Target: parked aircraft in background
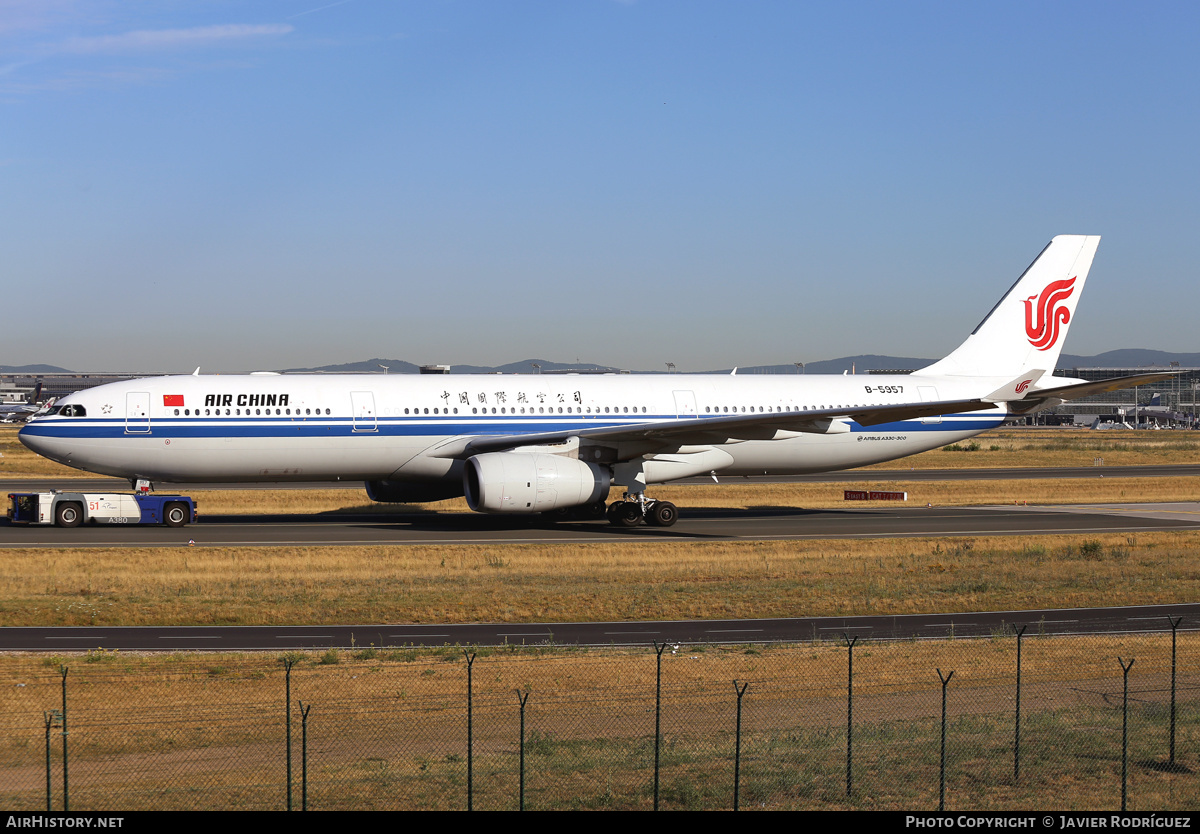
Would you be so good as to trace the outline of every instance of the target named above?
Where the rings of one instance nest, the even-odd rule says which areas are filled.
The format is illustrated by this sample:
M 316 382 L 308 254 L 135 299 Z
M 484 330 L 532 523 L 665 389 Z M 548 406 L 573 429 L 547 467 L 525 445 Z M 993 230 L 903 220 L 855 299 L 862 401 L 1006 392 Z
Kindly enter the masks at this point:
M 31 403 L 18 396 L 6 397 L 0 404 L 0 422 L 8 423 L 24 421 L 45 406 L 39 402 L 43 385 L 39 381 L 31 399 Z
M 609 518 L 616 525 L 671 525 L 678 518 L 675 505 L 647 497 L 647 486 L 696 475 L 791 474 L 845 469 L 898 458 L 969 438 L 1006 420 L 1079 397 L 1169 377 L 1158 372 L 1093 383 L 1052 375 L 1100 238 L 1093 236 L 1060 236 L 1053 239 L 960 347 L 940 361 L 908 375 L 770 376 L 694 375 L 318 375 L 175 376 L 118 382 L 71 394 L 29 421 L 19 434 L 23 444 L 48 458 L 95 473 L 160 482 L 363 480 L 372 500 L 390 502 L 430 501 L 465 495 L 472 510 L 493 513 L 534 513 L 565 510 Z M 613 486 L 624 494 L 606 508 L 605 502 Z

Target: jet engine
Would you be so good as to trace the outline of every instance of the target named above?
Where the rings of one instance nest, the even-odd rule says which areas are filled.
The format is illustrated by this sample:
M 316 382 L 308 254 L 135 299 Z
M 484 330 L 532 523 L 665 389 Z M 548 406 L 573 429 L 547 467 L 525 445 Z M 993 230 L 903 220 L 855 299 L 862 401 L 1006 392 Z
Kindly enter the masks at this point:
M 473 511 L 495 513 L 535 513 L 605 501 L 613 475 L 607 467 L 558 455 L 521 452 L 494 452 L 468 458 L 464 471 L 463 486 L 469 506 Z

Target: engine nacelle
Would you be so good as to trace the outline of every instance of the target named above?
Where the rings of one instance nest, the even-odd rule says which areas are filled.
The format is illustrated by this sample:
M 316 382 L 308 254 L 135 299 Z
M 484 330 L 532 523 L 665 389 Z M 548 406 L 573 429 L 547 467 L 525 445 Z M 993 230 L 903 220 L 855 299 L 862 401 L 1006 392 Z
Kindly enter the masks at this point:
M 516 452 L 496 452 L 478 455 L 468 459 L 464 470 L 463 485 L 469 506 L 473 511 L 495 513 L 535 513 L 603 501 L 607 496 L 612 476 L 610 470 L 603 466 L 557 455 Z

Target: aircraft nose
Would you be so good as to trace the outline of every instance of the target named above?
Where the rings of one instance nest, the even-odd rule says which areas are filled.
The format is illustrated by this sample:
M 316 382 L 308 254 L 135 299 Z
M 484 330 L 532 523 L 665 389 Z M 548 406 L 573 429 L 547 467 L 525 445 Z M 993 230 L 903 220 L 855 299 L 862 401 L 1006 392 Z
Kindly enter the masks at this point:
M 30 426 L 24 426 L 18 432 L 18 440 L 25 446 L 36 453 L 41 454 L 40 446 L 38 437 L 30 432 Z
M 26 447 L 37 454 L 54 460 L 58 459 L 57 450 L 53 438 L 40 434 L 36 426 L 26 425 L 18 431 L 18 439 Z

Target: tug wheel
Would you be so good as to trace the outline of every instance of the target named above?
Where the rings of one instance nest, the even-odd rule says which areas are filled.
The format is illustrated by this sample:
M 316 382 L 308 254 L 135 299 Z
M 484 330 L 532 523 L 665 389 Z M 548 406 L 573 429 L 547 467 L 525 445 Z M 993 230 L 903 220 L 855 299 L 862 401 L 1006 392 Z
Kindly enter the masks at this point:
M 83 520 L 83 515 L 81 506 L 78 503 L 70 502 L 59 503 L 55 510 L 55 525 L 59 527 L 70 528 L 79 526 Z
M 178 503 L 171 503 L 166 506 L 163 516 L 163 521 L 166 526 L 177 528 L 185 526 L 189 519 L 189 514 L 185 505 Z

